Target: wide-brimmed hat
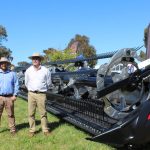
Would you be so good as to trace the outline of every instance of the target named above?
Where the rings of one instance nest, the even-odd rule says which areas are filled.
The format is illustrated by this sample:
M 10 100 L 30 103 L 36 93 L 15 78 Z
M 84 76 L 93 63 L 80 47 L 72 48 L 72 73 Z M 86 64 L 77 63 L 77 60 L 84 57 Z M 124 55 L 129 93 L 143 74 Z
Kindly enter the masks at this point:
M 0 63 L 5 62 L 6 62 L 10 65 L 11 64 L 9 60 L 5 57 L 1 57 L 0 62 Z
M 44 58 L 43 56 L 38 53 L 33 53 L 33 55 L 28 58 L 30 59 L 34 59 L 32 58 L 37 57 L 41 58 L 42 61 Z

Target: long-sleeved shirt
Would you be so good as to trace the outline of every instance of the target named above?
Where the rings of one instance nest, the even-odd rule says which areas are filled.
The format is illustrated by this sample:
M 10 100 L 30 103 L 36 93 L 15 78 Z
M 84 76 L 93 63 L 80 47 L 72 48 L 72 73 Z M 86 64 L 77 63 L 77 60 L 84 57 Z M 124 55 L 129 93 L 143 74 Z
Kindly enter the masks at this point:
M 44 66 L 40 66 L 38 70 L 35 69 L 34 66 L 31 66 L 26 70 L 25 75 L 25 86 L 27 87 L 28 91 L 35 91 L 46 92 L 48 89 L 51 83 L 51 74 L 49 70 L 45 67 Z
M 19 88 L 18 80 L 17 76 L 15 72 L 9 70 L 5 71 L 4 72 L 1 68 L 0 71 L 0 95 L 17 95 Z

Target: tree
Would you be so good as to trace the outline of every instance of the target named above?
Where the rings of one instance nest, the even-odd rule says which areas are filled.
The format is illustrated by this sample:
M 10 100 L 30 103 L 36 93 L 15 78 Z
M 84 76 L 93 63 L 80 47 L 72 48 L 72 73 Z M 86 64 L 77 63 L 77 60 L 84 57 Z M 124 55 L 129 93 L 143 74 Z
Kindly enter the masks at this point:
M 53 55 L 59 50 L 57 50 L 53 48 L 48 48 L 47 50 L 43 50 L 43 53 L 45 53 L 44 60 L 43 62 L 48 62 L 53 60 L 52 56 L 53 58 Z
M 0 46 L 0 57 L 4 57 L 11 58 L 11 55 L 12 51 L 4 46 Z
M 48 50 L 43 50 L 43 51 L 46 55 L 44 57 L 44 61 L 46 62 L 53 61 L 57 61 L 62 60 L 75 58 L 75 54 L 73 54 L 71 53 L 71 49 L 67 49 L 63 50 L 62 51 L 51 48 L 46 49 Z
M 1 42 L 2 44 L 2 40 L 7 40 L 7 34 L 6 29 L 2 26 L 0 24 L 0 57 L 6 57 L 11 60 L 14 58 L 11 57 L 12 51 L 4 46 L 2 46 Z
M 25 67 L 30 65 L 31 64 L 25 61 L 20 61 L 22 62 L 18 62 L 18 66 L 21 67 Z
M 145 60 L 146 60 L 146 53 L 144 51 L 140 51 L 139 57 L 140 57 L 142 61 Z
M 96 55 L 96 51 L 94 47 L 89 44 L 89 38 L 83 35 L 83 36 L 77 34 L 76 36 L 75 34 L 75 38 L 71 39 L 71 40 L 66 48 L 63 50 L 62 51 L 54 49 L 55 48 L 48 48 L 47 50 L 43 50 L 43 51 L 45 54 L 44 59 L 45 57 L 44 62 L 55 61 L 69 59 L 73 59 L 77 57 L 77 56 L 81 54 L 86 58 Z M 97 62 L 97 60 L 93 60 L 89 62 L 90 67 L 94 67 Z
M 89 39 L 88 37 L 84 35 L 82 36 L 78 34 L 74 36 L 76 37 L 72 39 L 71 40 L 68 45 L 66 49 L 72 49 L 73 53 L 77 53 L 75 54 L 78 55 L 82 54 L 85 58 L 90 57 L 96 55 L 96 51 L 94 47 L 89 44 Z M 93 60 L 89 62 L 90 67 L 96 66 L 94 65 L 98 62 L 95 60 Z
M 62 62 L 62 60 L 71 59 L 75 58 L 77 56 L 75 54 L 71 53 L 71 49 L 67 49 L 63 50 L 62 51 L 51 48 L 46 49 L 48 50 L 43 50 L 43 51 L 46 55 L 45 54 L 43 63 L 45 63 L 51 61 L 57 61 L 61 60 Z M 61 66 L 63 67 L 61 68 L 65 68 L 69 65 L 67 64 L 62 64 Z M 74 70 L 74 67 L 70 67 L 70 68 L 67 69 L 69 70 Z
M 5 28 L 1 25 L 0 26 L 0 46 L 3 39 L 7 40 L 6 39 L 7 37 L 7 33 Z

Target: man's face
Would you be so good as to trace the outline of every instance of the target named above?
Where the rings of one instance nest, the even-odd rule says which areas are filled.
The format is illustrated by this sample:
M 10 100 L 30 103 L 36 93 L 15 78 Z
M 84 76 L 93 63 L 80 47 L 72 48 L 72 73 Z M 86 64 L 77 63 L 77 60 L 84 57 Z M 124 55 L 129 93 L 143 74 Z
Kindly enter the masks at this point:
M 39 57 L 33 57 L 32 60 L 32 64 L 35 66 L 40 66 L 41 60 Z
M 8 69 L 8 63 L 6 62 L 1 62 L 0 64 L 0 68 L 5 71 L 6 70 Z

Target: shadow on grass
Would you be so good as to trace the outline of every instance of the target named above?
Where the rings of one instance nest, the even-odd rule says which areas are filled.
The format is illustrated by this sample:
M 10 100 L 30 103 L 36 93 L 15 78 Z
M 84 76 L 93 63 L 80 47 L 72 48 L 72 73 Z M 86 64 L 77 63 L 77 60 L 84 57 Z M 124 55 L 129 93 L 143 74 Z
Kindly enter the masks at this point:
M 48 127 L 50 130 L 50 132 L 54 131 L 56 128 L 65 123 L 64 120 L 58 120 L 60 121 L 55 122 L 57 121 L 49 123 L 48 122 Z M 35 132 L 38 133 L 42 131 L 41 127 L 38 131 Z
M 65 123 L 65 121 L 61 119 L 60 120 L 56 122 L 57 121 L 49 123 L 48 124 L 49 129 L 50 127 L 50 131 L 53 131 L 54 130 L 61 125 Z
M 52 131 L 56 129 L 58 127 L 64 123 L 64 121 L 62 120 L 58 120 L 60 121 L 55 122 L 57 121 L 49 123 L 48 124 L 49 129 L 50 127 L 50 131 Z M 27 122 L 25 123 L 18 124 L 17 123 L 16 128 L 18 131 L 26 128 L 29 128 L 29 123 Z M 40 120 L 36 120 L 36 126 L 41 124 L 41 121 Z M 41 127 L 38 131 L 35 132 L 38 133 L 42 131 Z M 6 131 L 9 129 L 5 130 L 7 129 L 4 130 L 0 132 L 2 132 Z
M 1 131 L 0 132 L 1 133 L 5 132 L 10 130 L 9 129 L 5 129 Z
M 29 128 L 29 123 L 27 122 L 25 123 L 17 124 L 16 127 L 17 130 L 21 130 L 25 128 Z M 39 125 L 40 124 L 40 120 L 36 120 L 36 125 Z

